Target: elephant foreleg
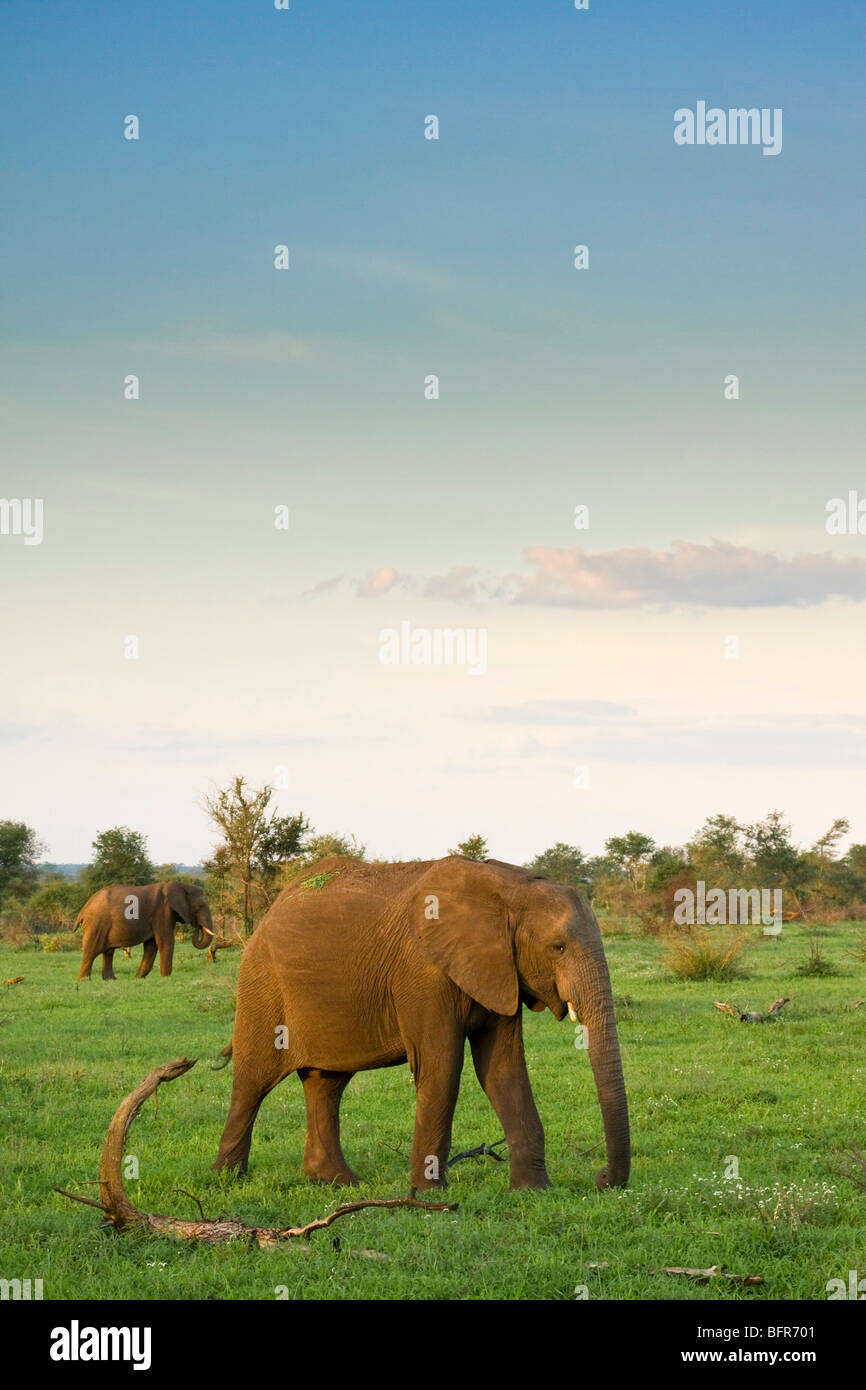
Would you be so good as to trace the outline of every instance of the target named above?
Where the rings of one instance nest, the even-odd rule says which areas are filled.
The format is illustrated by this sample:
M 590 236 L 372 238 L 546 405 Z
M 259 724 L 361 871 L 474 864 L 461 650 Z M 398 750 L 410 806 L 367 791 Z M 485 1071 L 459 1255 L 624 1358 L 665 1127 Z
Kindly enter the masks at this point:
M 143 954 L 139 969 L 136 973 L 136 978 L 143 978 L 148 975 L 152 968 L 156 957 L 157 949 L 157 945 L 154 938 L 150 938 L 143 943 Z
M 551 1186 L 544 1159 L 544 1132 L 531 1089 L 525 1063 L 520 1014 L 513 1018 L 504 1019 L 470 1036 L 470 1043 L 476 1074 L 503 1127 L 509 1150 L 510 1170 L 510 1184 L 512 1188 L 535 1187 L 542 1188 Z
M 154 947 L 158 946 L 160 957 L 160 973 L 162 977 L 170 976 L 172 972 L 172 967 L 174 944 L 174 936 L 172 931 L 172 935 L 159 941 L 154 940 Z
M 116 978 L 113 968 L 113 957 L 115 948 L 108 948 L 102 952 L 102 958 L 103 962 L 102 969 L 102 978 L 106 980 L 112 980 Z
M 425 1047 L 408 1047 L 407 1054 L 415 1081 L 417 1098 L 411 1172 L 412 1189 L 419 1190 L 446 1186 L 446 1165 L 450 1150 L 453 1115 L 457 1099 L 464 1054 L 464 1038 L 461 1032 L 460 1037 L 430 1038 Z
M 298 1072 L 304 1087 L 307 1122 L 303 1167 L 305 1173 L 311 1180 L 340 1185 L 358 1185 L 359 1179 L 346 1162 L 341 1147 L 339 1129 L 339 1108 L 342 1095 L 354 1073 L 329 1072 L 310 1068 L 302 1068 Z

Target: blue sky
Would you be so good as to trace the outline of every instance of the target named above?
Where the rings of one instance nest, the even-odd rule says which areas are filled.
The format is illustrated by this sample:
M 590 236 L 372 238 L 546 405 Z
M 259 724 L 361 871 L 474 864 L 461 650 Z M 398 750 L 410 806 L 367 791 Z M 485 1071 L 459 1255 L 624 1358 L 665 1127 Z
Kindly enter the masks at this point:
M 828 538 L 825 502 L 865 484 L 862 461 L 863 12 L 861 5 L 637 3 L 454 5 L 265 3 L 13 4 L 3 7 L 4 304 L 0 356 L 5 441 L 0 494 L 45 498 L 44 545 L 0 536 L 0 579 L 5 591 L 3 728 L 29 732 L 2 742 L 5 813 L 33 821 L 57 859 L 86 857 L 94 833 L 122 819 L 148 833 L 158 858 L 195 859 L 208 846 L 199 793 L 237 770 L 266 781 L 277 763 L 292 768 L 284 809 L 301 804 L 323 827 L 356 831 L 380 854 L 438 854 L 468 829 L 486 830 L 499 857 L 521 859 L 555 837 L 594 847 L 630 822 L 675 840 L 719 808 L 755 816 L 780 803 L 807 839 L 829 815 L 856 813 L 855 757 L 845 764 L 862 688 L 862 536 Z M 377 633 L 403 621 L 490 629 L 491 670 L 477 682 L 456 671 L 381 671 Z M 784 109 L 784 149 L 676 147 L 673 111 L 697 103 Z M 621 703 L 622 738 L 601 727 L 583 736 L 546 717 L 518 735 L 485 709 L 570 700 Z M 571 767 L 586 757 L 599 767 L 591 797 L 574 798 Z M 718 666 L 723 637 L 740 632 L 749 660 Z M 142 658 L 133 665 L 117 655 L 126 633 L 141 633 Z M 710 611 L 697 602 L 707 565 L 718 597 Z M 290 532 L 273 532 L 274 505 L 291 507 Z M 291 270 L 273 270 L 275 244 L 290 245 Z M 126 374 L 141 376 L 141 400 L 122 399 Z M 574 244 L 590 246 L 590 270 L 573 270 Z M 590 505 L 590 531 L 574 532 L 576 504 Z M 140 141 L 122 139 L 127 113 L 141 118 Z M 722 380 L 738 373 L 741 399 L 725 401 Z M 427 114 L 439 116 L 440 140 L 422 138 Z M 440 400 L 423 398 L 427 374 L 440 376 Z M 502 801 L 502 783 L 519 788 L 519 809 Z M 358 585 L 372 573 L 377 598 L 359 598 Z M 755 575 L 752 603 L 742 604 L 743 576 Z M 477 576 L 463 596 L 453 571 Z

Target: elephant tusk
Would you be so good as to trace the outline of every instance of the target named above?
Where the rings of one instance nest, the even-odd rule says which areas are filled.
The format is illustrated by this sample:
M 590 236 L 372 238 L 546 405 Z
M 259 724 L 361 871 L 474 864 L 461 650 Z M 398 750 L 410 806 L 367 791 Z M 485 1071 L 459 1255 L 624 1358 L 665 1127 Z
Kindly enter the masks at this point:
M 571 1001 L 567 1001 L 568 1016 L 571 1021 L 575 1023 L 578 1022 L 578 1017 L 574 1007 Z

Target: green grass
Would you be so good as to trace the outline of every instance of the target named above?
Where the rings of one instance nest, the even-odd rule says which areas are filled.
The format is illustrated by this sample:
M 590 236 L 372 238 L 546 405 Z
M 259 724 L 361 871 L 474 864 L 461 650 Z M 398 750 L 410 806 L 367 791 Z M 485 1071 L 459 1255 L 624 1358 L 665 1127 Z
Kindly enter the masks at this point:
M 586 1052 L 573 1047 L 575 1026 L 524 1013 L 530 1075 L 545 1126 L 552 1190 L 510 1193 L 507 1166 L 488 1159 L 464 1161 L 451 1171 L 450 1198 L 461 1204 L 454 1214 L 364 1211 L 313 1237 L 311 1252 L 193 1245 L 100 1229 L 99 1213 L 60 1198 L 53 1185 L 91 1193 L 106 1127 L 120 1099 L 157 1064 L 185 1054 L 202 1059 L 189 1074 L 163 1087 L 132 1127 L 126 1151 L 139 1159 L 140 1177 L 126 1186 L 140 1209 L 194 1217 L 197 1209 L 176 1187 L 197 1193 L 208 1217 L 230 1214 L 261 1225 L 306 1221 L 331 1209 L 341 1196 L 306 1183 L 301 1171 L 304 1130 L 301 1086 L 290 1078 L 265 1101 L 254 1133 L 250 1176 L 244 1181 L 211 1172 L 232 1086 L 230 1069 L 213 1073 L 209 1064 L 230 1036 L 238 953 L 222 953 L 213 967 L 187 943 L 177 946 L 173 977 L 134 980 L 139 955 L 114 957 L 118 981 L 76 984 L 77 958 L 65 952 L 0 948 L 0 979 L 23 974 L 24 983 L 0 988 L 0 1278 L 42 1278 L 45 1298 L 273 1299 L 279 1285 L 296 1299 L 572 1299 L 577 1285 L 586 1285 L 591 1299 L 824 1299 L 827 1280 L 866 1270 L 866 1193 L 833 1171 L 842 1162 L 833 1149 L 863 1145 L 866 1086 L 865 970 L 851 954 L 863 927 L 829 926 L 822 942 L 839 975 L 815 979 L 796 976 L 810 936 L 790 925 L 779 939 L 757 939 L 741 958 L 749 978 L 725 985 L 675 980 L 664 970 L 662 945 L 650 937 L 617 934 L 607 939 L 631 1111 L 634 1156 L 630 1188 L 598 1194 L 593 1183 L 604 1152 L 575 1156 L 599 1143 L 603 1132 Z M 361 1197 L 405 1194 L 415 1101 L 407 1067 L 358 1074 L 343 1099 L 343 1140 L 348 1159 L 366 1180 Z M 501 1131 L 467 1061 L 452 1139 L 459 1151 L 500 1138 Z M 650 1267 L 716 1265 L 766 1279 L 757 1290 L 649 1273 Z M 714 997 L 762 1011 L 782 993 L 794 997 L 777 1024 L 746 1026 L 712 1009 Z M 363 1248 L 389 1254 L 390 1262 L 354 1257 Z M 738 1158 L 739 1180 L 724 1177 L 732 1154 Z

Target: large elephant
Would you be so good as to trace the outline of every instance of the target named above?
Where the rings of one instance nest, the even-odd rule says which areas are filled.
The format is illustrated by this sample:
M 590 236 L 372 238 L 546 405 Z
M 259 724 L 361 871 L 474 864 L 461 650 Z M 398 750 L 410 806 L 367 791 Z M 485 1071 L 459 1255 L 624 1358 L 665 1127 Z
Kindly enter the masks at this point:
M 353 1184 L 358 1181 L 342 1153 L 339 1131 L 340 1096 L 356 1071 L 410 1063 L 417 1100 L 411 1172 L 413 1190 L 443 1186 L 467 1035 L 476 1073 L 506 1133 L 512 1187 L 548 1187 L 542 1127 L 527 1076 L 522 1035 L 522 1005 L 538 1012 L 548 1007 L 559 1022 L 567 1015 L 584 1026 L 605 1130 L 607 1165 L 596 1177 L 599 1188 L 627 1183 L 630 1164 L 628 1113 L 609 978 L 599 927 L 591 909 L 575 890 L 532 876 L 521 868 L 496 861 L 475 862 L 454 856 L 431 862 L 368 864 L 340 857 L 324 859 L 280 895 L 249 940 L 241 961 L 233 1039 L 223 1053 L 234 1057 L 232 1102 L 214 1168 L 246 1168 L 255 1118 L 265 1095 L 294 1070 L 304 1086 L 307 1124 L 303 1170 L 312 1180 Z
M 83 926 L 82 961 L 78 979 L 90 978 L 92 962 L 99 953 L 103 956 L 102 979 L 115 979 L 113 968 L 113 950 L 144 943 L 143 957 L 136 978 L 144 978 L 150 971 L 159 950 L 161 975 L 167 976 L 172 973 L 175 925 L 178 921 L 194 925 L 193 946 L 203 949 L 214 935 L 211 915 L 205 894 L 200 887 L 179 882 L 162 882 L 141 886 L 111 885 L 99 890 L 90 897 L 79 914 L 75 927 Z

